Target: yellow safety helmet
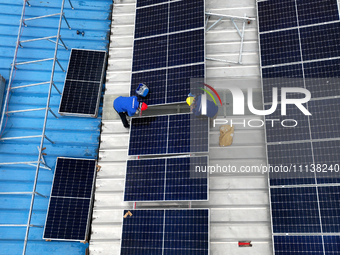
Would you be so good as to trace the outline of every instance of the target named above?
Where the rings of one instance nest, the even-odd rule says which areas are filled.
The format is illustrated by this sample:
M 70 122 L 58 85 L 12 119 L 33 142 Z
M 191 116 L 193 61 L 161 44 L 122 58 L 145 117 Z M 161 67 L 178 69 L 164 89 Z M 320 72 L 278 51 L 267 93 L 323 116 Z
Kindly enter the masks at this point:
M 191 106 L 191 105 L 194 101 L 194 97 L 187 97 L 186 101 L 189 106 Z

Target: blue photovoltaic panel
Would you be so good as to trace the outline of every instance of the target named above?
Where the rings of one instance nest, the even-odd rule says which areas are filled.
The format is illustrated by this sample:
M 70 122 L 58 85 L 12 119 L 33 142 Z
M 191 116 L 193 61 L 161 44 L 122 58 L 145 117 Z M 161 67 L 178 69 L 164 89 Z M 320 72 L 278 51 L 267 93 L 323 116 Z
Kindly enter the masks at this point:
M 205 156 L 203 157 L 172 158 L 167 158 L 166 175 L 165 200 L 169 201 L 172 200 L 208 200 L 208 181 L 207 172 L 203 172 L 205 168 L 208 164 L 208 157 Z M 197 171 L 196 167 L 200 168 L 202 172 Z
M 135 94 L 136 85 L 149 78 L 151 83 L 144 82 L 150 89 L 148 98 L 140 100 L 150 105 L 166 104 L 184 102 L 190 90 L 190 80 L 193 78 L 204 78 L 205 46 L 205 19 L 204 0 L 186 1 L 147 1 L 137 2 L 136 23 L 134 46 L 133 54 L 131 95 Z M 152 73 L 153 69 L 162 69 L 163 67 L 165 71 L 165 78 L 157 73 Z M 136 73 L 142 71 L 146 71 L 147 75 Z M 161 77 L 159 85 L 154 80 Z M 172 68 L 177 66 L 182 66 L 173 70 Z M 144 37 L 151 37 L 149 38 L 140 39 Z M 203 65 L 196 65 L 201 62 Z
M 262 66 L 274 65 L 301 61 L 299 41 L 298 29 L 294 29 L 292 30 L 288 30 L 264 34 L 260 34 L 260 38 L 261 44 L 260 42 L 261 52 L 261 60 Z
M 142 7 L 150 5 L 158 4 L 162 3 L 166 3 L 170 0 L 137 0 L 137 8 L 140 7 Z
M 318 192 L 320 207 L 321 219 L 322 225 L 322 229 L 324 233 L 340 233 L 340 186 L 330 186 L 328 187 L 318 187 Z
M 303 75 L 302 64 L 297 64 L 295 65 L 280 66 L 276 67 L 264 68 L 263 67 L 262 72 L 263 94 L 264 98 L 264 103 L 272 103 L 273 99 L 272 95 L 274 87 L 278 89 L 278 100 L 281 101 L 281 87 L 299 87 L 304 88 L 304 82 Z M 298 98 L 305 95 L 304 94 L 292 93 L 288 93 L 287 98 Z
M 328 99 L 312 101 L 308 102 L 308 109 L 312 114 L 310 117 L 310 122 L 312 137 L 313 139 L 336 138 L 340 138 L 340 113 L 339 109 L 340 103 L 340 98 L 334 99 Z
M 129 160 L 127 163 L 127 167 L 125 187 L 124 201 L 183 201 L 206 200 L 208 199 L 208 178 L 206 170 L 208 162 L 207 156 L 201 157 L 172 158 L 137 160 Z M 196 167 L 200 167 L 201 171 L 197 171 Z
M 70 80 L 66 80 L 65 82 L 62 99 L 60 105 L 59 112 L 62 113 L 88 114 L 94 115 L 96 112 L 98 101 L 98 96 L 101 88 L 101 84 L 97 82 L 85 82 Z
M 151 255 L 177 255 L 181 254 L 190 255 L 209 255 L 209 209 L 190 209 L 188 210 L 124 210 L 121 249 L 121 255 L 125 255 L 138 254 L 142 255 L 146 254 Z M 132 216 L 128 215 L 129 211 Z
M 202 27 L 204 27 L 204 0 L 197 0 L 193 1 L 181 1 L 170 3 L 169 31 L 169 33 Z
M 92 117 L 96 117 L 99 105 L 99 101 L 106 58 L 106 52 L 102 51 L 84 50 L 72 49 L 62 96 L 59 108 L 59 113 L 62 115 L 89 115 Z
M 147 159 L 145 160 L 128 160 L 126 173 L 125 186 L 124 201 L 164 201 L 165 179 L 166 159 Z
M 309 171 L 305 171 L 304 166 L 312 164 L 313 162 L 311 143 L 309 142 L 307 143 L 278 144 L 267 146 L 268 160 L 268 164 L 272 166 L 286 166 L 292 170 L 289 172 L 281 172 L 283 171 L 270 172 L 269 176 L 270 178 L 270 186 L 281 185 L 287 185 L 310 184 L 315 184 L 315 174 Z M 296 171 L 294 171 L 294 165 L 298 166 L 297 167 Z M 301 165 L 303 166 L 301 172 L 299 166 Z
M 206 117 L 197 117 L 192 114 L 179 114 L 177 115 L 169 115 L 138 118 L 133 118 L 131 124 L 129 150 L 129 155 L 144 155 L 167 154 L 173 154 L 193 152 L 208 152 L 208 136 L 209 128 L 208 124 L 209 119 Z
M 315 164 L 319 164 L 321 165 L 318 171 L 316 171 L 317 181 L 319 184 L 330 183 L 340 183 L 339 157 L 340 153 L 340 140 L 335 140 L 331 141 L 327 141 L 313 142 L 313 149 Z M 322 171 L 319 170 L 322 169 Z
M 71 197 L 86 198 L 91 198 L 92 190 L 93 189 L 96 164 L 95 160 L 74 159 L 68 158 L 58 158 L 55 171 L 52 191 L 51 196 Z
M 322 236 L 274 236 L 274 245 L 275 255 L 312 255 L 310 254 L 317 255 L 324 255 L 323 248 L 323 243 Z
M 259 31 L 262 32 L 269 31 L 287 28 L 293 27 L 297 27 L 297 20 L 296 13 L 295 0 L 272 0 L 259 2 L 258 3 Z
M 167 142 L 168 120 L 168 116 L 157 116 L 154 117 L 133 118 L 131 122 L 130 134 L 129 151 L 128 155 L 137 155 L 160 154 L 167 154 Z
M 132 70 L 133 72 L 151 69 L 166 67 L 167 63 L 167 35 L 163 36 L 155 37 L 144 39 L 134 41 L 133 59 L 133 63 Z
M 132 216 L 127 215 L 123 220 L 122 236 L 121 243 L 121 255 L 143 254 L 158 255 L 162 255 L 163 248 L 164 216 L 164 210 L 130 210 Z M 124 209 L 124 216 L 130 211 Z
M 339 254 L 340 248 L 340 236 L 323 236 L 323 238 L 325 249 L 325 255 L 334 255 Z
M 304 61 L 308 60 L 312 60 L 336 57 L 340 56 L 340 35 L 339 37 L 340 31 L 340 22 L 328 24 L 323 25 L 300 28 L 301 46 L 302 47 L 303 59 Z
M 272 220 L 274 234 L 275 233 L 320 233 L 321 231 L 319 210 L 318 207 L 317 194 L 316 187 L 301 187 L 297 188 L 270 188 L 271 196 Z
M 298 16 L 299 20 L 299 25 L 301 26 L 320 23 L 334 21 L 339 20 L 339 17 L 337 0 L 298 0 L 297 3 Z
M 70 59 L 67 72 L 66 80 L 76 80 L 80 81 L 101 82 L 102 80 L 103 69 L 105 62 L 106 52 L 102 51 L 84 50 L 72 49 L 71 52 Z
M 168 29 L 168 4 L 164 4 L 162 5 L 158 5 L 150 7 L 138 9 L 136 10 L 135 33 L 135 39 L 142 37 L 152 36 L 153 35 L 163 34 L 167 33 Z
M 96 171 L 96 161 L 93 160 L 66 158 L 58 158 L 55 171 L 48 211 L 45 226 L 43 238 L 46 239 L 69 240 L 77 240 L 82 241 L 86 240 L 88 220 Z
M 89 199 L 76 198 L 56 197 L 51 197 L 50 200 L 48 215 L 45 224 L 44 239 L 74 240 L 86 240 L 87 226 L 89 214 L 91 200 Z
M 194 152 L 208 152 L 209 148 L 209 119 L 205 116 L 196 117 L 195 115 L 191 114 L 179 114 L 177 115 L 170 115 L 169 118 L 168 143 L 168 152 L 166 153 L 172 154 Z
M 204 62 L 205 53 L 204 50 L 205 37 L 204 36 L 205 31 L 206 30 L 202 29 L 197 30 L 169 35 L 168 60 L 168 66 L 174 66 L 190 64 L 191 63 Z
M 304 63 L 304 72 L 306 84 L 306 88 L 311 92 L 312 98 L 325 97 L 336 96 L 340 95 L 340 68 L 339 70 L 340 63 L 340 59 L 333 59 L 335 60 L 317 61 L 319 62 Z
M 130 96 L 136 95 L 136 89 L 140 83 L 147 84 L 150 94 L 146 98 L 140 97 L 139 100 L 140 102 L 144 102 L 149 105 L 164 104 L 166 103 L 166 93 L 167 83 L 166 79 L 167 75 L 167 72 L 164 68 L 163 70 L 149 71 L 148 72 L 134 73 L 132 74 L 131 87 Z M 185 95 L 187 96 L 189 92 Z
M 202 209 L 200 210 L 165 210 L 165 220 L 164 243 L 164 255 L 177 255 L 181 254 L 190 255 L 209 255 L 209 211 L 206 209 Z
M 198 81 L 203 81 L 205 74 L 205 67 L 204 63 L 199 65 L 195 65 L 183 67 L 175 68 L 168 69 L 167 96 L 166 103 L 185 102 L 187 96 L 190 92 L 194 94 L 198 93 L 198 91 L 194 92 L 193 87 L 202 87 L 203 85 L 198 86 L 192 85 L 193 82 Z
M 297 141 L 300 140 L 309 140 L 310 138 L 308 116 L 304 115 L 294 104 L 286 105 L 286 115 L 281 115 L 281 104 L 278 104 L 276 111 L 272 114 L 266 116 L 266 130 L 267 142 Z M 266 105 L 265 109 L 271 108 L 271 105 Z M 282 120 L 285 126 L 290 126 L 289 128 L 285 127 L 281 124 Z M 298 122 L 292 121 L 288 119 L 292 119 Z M 302 105 L 306 107 L 306 103 Z M 270 121 L 274 119 L 276 121 Z

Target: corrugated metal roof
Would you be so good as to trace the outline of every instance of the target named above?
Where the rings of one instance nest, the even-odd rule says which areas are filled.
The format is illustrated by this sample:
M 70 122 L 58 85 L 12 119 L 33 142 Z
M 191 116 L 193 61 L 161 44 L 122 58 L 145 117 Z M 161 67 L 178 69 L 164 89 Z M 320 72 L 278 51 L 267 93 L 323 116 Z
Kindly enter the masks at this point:
M 63 117 L 55 118 L 49 113 L 47 124 L 46 134 L 55 144 L 44 141 L 46 164 L 53 170 L 40 169 L 36 191 L 49 197 L 53 177 L 56 158 L 60 156 L 86 158 L 97 158 L 100 132 L 101 116 L 96 119 L 69 117 Z M 69 49 L 73 48 L 103 50 L 108 50 L 111 19 L 112 0 L 98 0 L 86 1 L 72 0 L 73 11 L 66 0 L 64 13 L 72 29 L 70 30 L 63 21 L 61 29 L 61 37 Z M 3 226 L 7 224 L 27 224 L 31 198 L 31 194 L 0 194 L 0 254 L 22 254 L 25 239 L 26 227 Z M 0 0 L 0 73 L 8 83 L 17 37 L 24 0 Z M 42 239 L 44 229 L 40 227 L 30 227 L 27 246 L 26 254 L 84 254 L 88 244 L 73 242 L 47 242 Z M 35 176 L 35 167 L 26 165 L 12 165 L 10 166 L 0 166 L 0 192 L 32 192 Z M 44 111 L 18 113 L 9 115 L 5 131 L 2 137 L 12 137 L 36 135 L 41 134 L 44 120 Z M 37 161 L 40 138 L 16 140 L 6 140 L 0 142 L 0 162 L 16 162 Z M 41 108 L 46 106 L 48 91 L 48 84 L 13 90 L 10 97 L 8 110 Z M 19 66 L 11 87 L 50 81 L 52 67 L 52 61 Z M 27 21 L 28 26 L 23 29 L 21 40 L 26 40 L 43 37 L 57 35 L 59 16 Z M 29 61 L 47 58 L 53 58 L 55 45 L 47 40 L 26 43 L 18 51 L 17 62 Z M 60 12 L 62 0 L 52 1 L 30 0 L 31 7 L 26 6 L 25 19 L 44 15 L 54 14 Z M 49 198 L 35 196 L 31 224 L 44 227 Z M 62 66 L 66 69 L 68 64 L 70 50 L 66 51 L 63 47 L 59 47 L 58 58 Z M 50 107 L 57 114 L 61 97 L 56 90 L 52 89 Z M 56 86 L 62 91 L 65 75 L 57 65 L 54 79 Z M 77 34 L 77 30 L 86 32 L 84 36 Z
M 120 254 L 120 242 L 121 238 L 123 209 L 133 209 L 133 203 L 123 202 L 125 172 L 129 134 L 112 108 L 112 103 L 115 97 L 129 93 L 130 89 L 131 67 L 135 12 L 136 0 L 126 0 L 115 3 L 113 7 L 109 62 L 104 100 L 102 130 L 99 157 L 99 163 L 102 167 L 97 176 L 96 191 L 96 199 L 94 207 L 91 239 L 89 248 L 91 255 L 100 254 Z M 211 255 L 231 254 L 236 255 L 268 255 L 272 254 L 271 230 L 267 180 L 267 176 L 260 173 L 246 174 L 221 173 L 210 175 L 210 197 L 208 202 L 192 202 L 192 208 L 211 208 L 211 214 Z M 207 82 L 220 92 L 225 84 L 231 84 L 236 85 L 243 89 L 253 88 L 259 110 L 262 106 L 261 97 L 261 86 L 259 62 L 257 25 L 254 21 L 246 25 L 243 49 L 243 65 L 236 65 L 212 61 L 207 61 Z M 238 166 L 266 165 L 266 160 L 263 128 L 243 128 L 239 125 L 235 125 L 235 132 L 233 145 L 229 147 L 218 147 L 219 127 L 210 129 L 210 165 L 226 166 L 231 165 Z M 206 34 L 206 57 L 237 61 L 240 48 L 240 38 L 235 28 L 230 20 L 226 19 Z M 250 17 L 256 18 L 255 0 L 226 1 L 222 0 L 206 0 L 206 10 L 215 13 L 242 16 L 246 13 Z M 189 205 L 181 203 L 137 203 L 137 208 L 150 208 L 183 207 Z M 232 109 L 231 105 L 219 109 L 218 118 L 231 115 Z M 238 241 L 249 240 L 253 243 L 253 248 L 238 248 Z M 231 94 L 223 93 L 221 97 L 224 102 L 231 102 Z M 244 119 L 260 119 L 260 116 L 248 115 Z M 157 114 L 158 108 L 153 109 L 149 107 L 148 111 Z M 211 26 L 218 18 L 212 17 L 209 22 Z M 243 22 L 237 22 L 241 29 Z

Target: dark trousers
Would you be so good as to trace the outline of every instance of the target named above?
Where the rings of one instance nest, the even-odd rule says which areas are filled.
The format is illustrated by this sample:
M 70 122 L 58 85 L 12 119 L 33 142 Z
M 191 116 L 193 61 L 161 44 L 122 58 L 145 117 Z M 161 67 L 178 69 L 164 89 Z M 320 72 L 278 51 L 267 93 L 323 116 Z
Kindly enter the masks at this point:
M 117 112 L 117 109 L 116 111 L 120 117 L 123 124 L 125 128 L 129 128 L 130 126 L 127 120 L 126 116 L 126 112 Z

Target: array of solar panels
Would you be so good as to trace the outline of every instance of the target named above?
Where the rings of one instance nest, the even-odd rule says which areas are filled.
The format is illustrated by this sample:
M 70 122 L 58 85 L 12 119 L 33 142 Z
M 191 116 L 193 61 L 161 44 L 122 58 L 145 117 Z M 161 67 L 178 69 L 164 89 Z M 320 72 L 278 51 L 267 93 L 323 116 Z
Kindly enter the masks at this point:
M 287 116 L 281 116 L 280 103 L 276 112 L 266 118 L 268 164 L 277 168 L 269 174 L 270 185 L 275 254 L 338 254 L 340 242 L 339 238 L 340 230 L 340 185 L 339 170 L 340 158 L 340 88 L 339 84 L 340 70 L 340 24 L 337 0 L 269 0 L 257 2 L 263 90 L 265 108 L 270 109 L 272 100 L 272 88 L 293 87 L 305 88 L 311 92 L 312 100 L 303 105 L 312 115 L 307 117 L 295 106 L 287 106 Z M 294 93 L 289 93 L 287 98 L 301 98 L 302 94 Z M 297 125 L 293 128 L 283 127 Z
M 58 158 L 55 170 L 54 177 L 44 231 L 43 238 L 51 240 L 85 241 L 87 237 L 89 218 L 91 211 L 92 198 L 95 180 L 96 168 L 96 161 L 92 160 L 67 158 Z
M 176 115 L 166 115 L 146 117 L 136 118 L 132 118 L 130 132 L 130 138 L 128 155 L 146 155 L 169 154 L 178 154 L 194 152 L 208 152 L 209 148 L 209 119 L 205 116 L 201 117 L 197 117 L 192 114 L 178 114 Z
M 152 159 L 134 160 L 128 160 L 127 165 L 124 201 L 183 201 L 208 200 L 208 177 L 207 173 L 208 159 L 207 155 L 200 157 L 187 157 L 165 158 Z
M 190 255 L 209 255 L 209 209 L 192 209 L 190 210 L 136 210 L 124 211 L 123 228 L 122 232 L 121 255 L 141 254 L 164 255 L 177 255 L 181 254 Z
M 139 0 L 137 3 L 135 26 L 131 87 L 130 95 L 135 95 L 135 91 L 139 83 L 144 83 L 150 88 L 150 94 L 144 101 L 149 105 L 167 104 L 172 103 L 184 102 L 190 90 L 190 82 L 192 78 L 204 78 L 205 74 L 205 23 L 204 18 L 205 9 L 204 0 L 180 1 L 153 1 Z
M 102 51 L 86 50 L 72 49 L 69 62 L 64 88 L 59 108 L 59 113 L 63 115 L 89 116 L 96 117 L 98 112 L 103 77 L 106 58 L 106 52 Z

